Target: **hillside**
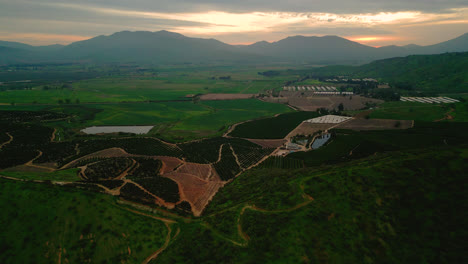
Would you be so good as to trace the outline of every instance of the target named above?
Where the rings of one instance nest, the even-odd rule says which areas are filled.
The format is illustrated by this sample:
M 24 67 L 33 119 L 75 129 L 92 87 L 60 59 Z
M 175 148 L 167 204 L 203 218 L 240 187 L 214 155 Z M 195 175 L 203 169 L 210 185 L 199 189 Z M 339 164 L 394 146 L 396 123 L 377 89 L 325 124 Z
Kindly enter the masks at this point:
M 394 84 L 408 84 L 414 89 L 431 91 L 436 92 L 466 92 L 468 89 L 468 52 L 462 53 L 449 53 L 438 55 L 417 55 L 400 58 L 395 58 L 376 61 L 369 64 L 358 67 L 354 70 L 354 75 L 361 77 L 372 77 L 379 78 L 386 82 Z
M 439 93 L 448 92 L 464 92 L 468 91 L 468 52 L 458 52 L 436 55 L 415 55 L 379 60 L 360 66 L 352 66 L 342 65 L 328 66 L 311 70 L 308 72 L 312 77 L 325 78 L 325 77 L 345 75 L 354 78 L 375 78 L 380 80 L 405 89 Z M 303 75 L 308 73 L 304 71 Z
M 55 45 L 37 47 L 19 43 L 0 41 L 0 63 L 4 64 L 27 63 L 64 63 L 69 62 L 92 63 L 124 63 L 166 65 L 171 64 L 245 64 L 280 63 L 342 64 L 353 65 L 365 63 L 374 60 L 414 54 L 437 54 L 445 52 L 453 52 L 468 51 L 468 33 L 455 39 L 429 46 L 408 45 L 403 47 L 393 46 L 378 48 L 371 47 L 336 36 L 315 37 L 293 36 L 271 43 L 263 41 L 250 45 L 230 45 L 214 39 L 190 38 L 177 33 L 165 31 L 153 32 L 141 31 L 135 32 L 123 31 L 107 36 L 98 36 L 94 38 L 73 43 L 67 46 Z

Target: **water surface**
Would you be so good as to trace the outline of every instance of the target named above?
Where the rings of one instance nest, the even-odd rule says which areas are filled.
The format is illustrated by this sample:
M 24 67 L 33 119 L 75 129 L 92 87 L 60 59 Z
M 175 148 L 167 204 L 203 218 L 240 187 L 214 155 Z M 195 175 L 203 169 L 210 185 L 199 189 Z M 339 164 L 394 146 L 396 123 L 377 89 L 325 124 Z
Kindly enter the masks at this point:
M 315 139 L 312 145 L 312 149 L 317 149 L 324 145 L 324 144 L 330 140 L 331 136 L 332 135 L 328 133 L 320 136 Z
M 91 134 L 110 133 L 115 133 L 122 132 L 127 133 L 142 134 L 146 134 L 155 126 L 92 126 L 94 127 L 89 127 L 82 130 L 81 131 L 87 134 Z

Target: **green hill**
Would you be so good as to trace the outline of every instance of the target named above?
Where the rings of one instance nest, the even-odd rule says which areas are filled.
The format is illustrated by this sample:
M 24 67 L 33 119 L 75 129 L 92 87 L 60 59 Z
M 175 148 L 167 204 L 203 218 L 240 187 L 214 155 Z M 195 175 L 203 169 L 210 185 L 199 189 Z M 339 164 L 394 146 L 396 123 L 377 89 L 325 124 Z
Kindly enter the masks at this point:
M 388 59 L 375 61 L 369 64 L 358 67 L 354 69 L 353 74 L 357 77 L 372 77 L 377 78 L 395 85 L 404 84 L 411 85 L 413 89 L 440 92 L 464 92 L 468 91 L 468 51 L 461 53 L 447 53 L 439 55 L 417 55 L 405 57 Z

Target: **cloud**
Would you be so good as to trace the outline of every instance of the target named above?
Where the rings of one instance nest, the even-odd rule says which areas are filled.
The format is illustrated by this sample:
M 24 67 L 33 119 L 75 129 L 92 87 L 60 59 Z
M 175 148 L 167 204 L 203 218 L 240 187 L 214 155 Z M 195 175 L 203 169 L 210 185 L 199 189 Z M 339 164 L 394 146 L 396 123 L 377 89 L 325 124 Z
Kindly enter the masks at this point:
M 137 30 L 156 31 L 164 29 L 195 37 L 212 37 L 231 43 L 265 40 L 272 41 L 292 35 L 335 35 L 357 37 L 364 39 L 383 40 L 382 36 L 387 36 L 386 40 L 390 41 L 390 35 L 407 34 L 403 39 L 412 40 L 409 31 L 428 32 L 432 26 L 457 28 L 452 34 L 463 33 L 460 25 L 468 25 L 468 6 L 465 1 L 453 0 L 449 1 L 437 0 L 395 0 L 391 1 L 375 0 L 293 0 L 289 1 L 243 0 L 234 1 L 220 0 L 179 0 L 175 1 L 163 0 L 136 0 L 132 1 L 116 0 L 45 0 L 0 0 L 0 31 L 15 33 L 88 36 L 108 34 L 124 30 Z M 436 38 L 434 33 L 425 35 L 429 38 Z

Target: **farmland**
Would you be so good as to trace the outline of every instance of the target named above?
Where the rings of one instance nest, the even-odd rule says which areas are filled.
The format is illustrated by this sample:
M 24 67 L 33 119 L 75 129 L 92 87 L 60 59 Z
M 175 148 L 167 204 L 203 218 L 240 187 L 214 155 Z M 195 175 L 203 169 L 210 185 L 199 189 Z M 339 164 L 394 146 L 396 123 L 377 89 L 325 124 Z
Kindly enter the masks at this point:
M 292 130 L 299 125 L 302 121 L 319 116 L 316 112 L 296 112 L 294 113 L 284 114 L 276 117 L 261 119 L 244 123 L 236 126 L 235 129 L 228 135 L 235 137 L 258 139 L 279 139 L 283 138 Z
M 166 68 L 103 70 L 93 77 L 51 81 L 34 79 L 32 89 L 0 91 L 0 183 L 2 215 L 0 262 L 5 263 L 303 263 L 420 263 L 463 263 L 462 202 L 466 199 L 463 191 L 467 157 L 467 104 L 462 98 L 459 103 L 438 105 L 383 100 L 361 96 L 315 96 L 281 90 L 284 85 L 325 85 L 324 81 L 310 78 L 310 70 L 251 67 L 172 66 Z M 147 134 L 116 133 L 88 135 L 79 131 L 85 127 L 110 125 L 146 125 L 155 127 Z M 313 150 L 303 147 L 294 154 L 287 146 L 296 144 L 308 145 L 326 129 L 331 137 L 325 145 Z M 345 90 L 368 89 L 357 84 Z M 315 117 L 320 123 L 302 122 Z M 367 94 L 376 95 L 370 87 Z
M 449 111 L 449 107 L 445 105 L 433 104 L 425 104 L 414 102 L 387 102 L 371 113 L 370 116 L 372 118 L 391 119 L 410 120 L 429 121 L 433 121 L 444 118 L 445 113 Z

